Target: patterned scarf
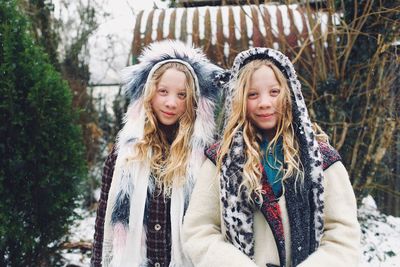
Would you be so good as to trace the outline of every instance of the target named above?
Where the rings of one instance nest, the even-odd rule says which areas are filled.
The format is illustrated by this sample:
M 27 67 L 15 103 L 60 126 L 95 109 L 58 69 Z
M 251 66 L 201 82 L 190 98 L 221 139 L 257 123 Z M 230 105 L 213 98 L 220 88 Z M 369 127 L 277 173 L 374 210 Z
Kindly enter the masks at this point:
M 262 191 L 263 202 L 259 201 L 257 196 L 253 194 L 254 204 L 249 203 L 248 198 L 248 194 L 245 190 L 239 191 L 238 189 L 243 180 L 242 176 L 245 159 L 242 152 L 244 148 L 243 135 L 242 131 L 237 131 L 234 137 L 231 148 L 229 152 L 223 160 L 220 179 L 223 223 L 225 227 L 225 237 L 236 247 L 251 258 L 254 259 L 254 236 L 253 232 L 254 222 L 254 213 L 257 209 L 262 213 L 270 227 L 277 245 L 281 267 L 285 267 L 286 261 L 285 241 L 280 207 L 271 187 L 267 181 L 266 173 L 263 169 L 262 186 Z M 314 184 L 309 176 L 306 176 L 302 186 L 295 182 L 294 177 L 289 178 L 284 181 L 286 205 L 290 222 L 291 248 L 291 262 L 292 266 L 296 266 L 307 258 L 319 246 L 315 234 L 315 223 L 313 218 L 317 218 L 321 220 L 323 215 L 320 210 L 315 208 L 313 196 L 312 192 Z M 341 159 L 337 151 L 335 150 L 327 143 L 319 142 L 318 145 L 322 155 L 322 166 L 324 170 Z M 215 165 L 219 147 L 219 142 L 209 147 L 204 154 L 208 157 Z M 323 194 L 322 184 L 320 184 L 320 193 Z
M 289 59 L 279 51 L 268 48 L 256 47 L 242 52 L 237 55 L 229 72 L 224 73 L 219 80 L 225 91 L 225 124 L 232 113 L 232 103 L 233 97 L 236 93 L 236 84 L 240 70 L 250 61 L 260 59 L 266 59 L 272 62 L 283 74 L 291 91 L 294 133 L 299 145 L 299 152 L 304 174 L 303 188 L 299 188 L 299 183 L 295 183 L 295 179 L 288 177 L 284 183 L 285 194 L 290 222 L 297 222 L 291 226 L 292 244 L 292 253 L 297 260 L 291 260 L 294 265 L 307 255 L 318 247 L 323 231 L 323 210 L 324 206 L 323 191 L 323 180 L 322 157 L 319 146 L 312 128 L 307 109 L 301 90 L 301 86 L 293 66 Z M 230 150 L 223 160 L 220 172 L 222 209 L 222 215 L 226 230 L 225 234 L 227 239 L 250 258 L 254 258 L 253 211 L 259 207 L 254 207 L 247 201 L 248 195 L 245 190 L 239 191 L 239 187 L 243 180 L 242 176 L 245 159 L 243 154 L 244 148 L 244 143 L 242 130 L 235 133 Z M 264 199 L 268 203 L 261 203 L 261 210 L 269 223 L 276 239 L 281 260 L 283 266 L 285 262 L 283 258 L 285 254 L 283 250 L 285 244 L 279 245 L 283 238 L 279 237 L 281 232 L 279 224 L 280 216 L 271 216 L 270 212 L 275 215 L 280 213 L 277 203 L 273 204 L 265 194 Z M 300 210 L 304 214 L 298 214 Z M 266 212 L 267 208 L 271 209 Z M 297 251 L 301 252 L 297 255 Z

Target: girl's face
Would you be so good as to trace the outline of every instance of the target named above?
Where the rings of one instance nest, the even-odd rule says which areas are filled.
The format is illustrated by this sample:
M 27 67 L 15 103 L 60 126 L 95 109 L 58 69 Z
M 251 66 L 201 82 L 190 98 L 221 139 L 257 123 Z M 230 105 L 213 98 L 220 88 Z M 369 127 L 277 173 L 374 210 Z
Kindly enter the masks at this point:
M 173 68 L 169 68 L 162 75 L 158 84 L 156 85 L 155 94 L 151 100 L 151 105 L 158 122 L 166 126 L 174 125 L 185 112 L 186 110 L 186 86 L 185 88 L 186 77 L 184 73 Z
M 270 67 L 263 65 L 252 74 L 247 95 L 247 118 L 271 140 L 275 134 L 276 127 L 281 117 L 280 107 L 281 105 L 281 98 L 277 96 L 281 94 L 282 89 L 273 71 Z

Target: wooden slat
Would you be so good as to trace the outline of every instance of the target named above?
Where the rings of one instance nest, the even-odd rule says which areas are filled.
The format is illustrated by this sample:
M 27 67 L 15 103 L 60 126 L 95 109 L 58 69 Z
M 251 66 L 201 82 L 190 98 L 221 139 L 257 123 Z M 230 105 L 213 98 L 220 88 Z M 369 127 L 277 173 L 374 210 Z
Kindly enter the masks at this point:
M 175 32 L 176 16 L 176 9 L 174 9 L 170 16 L 169 32 L 168 37 L 170 39 L 175 39 Z
M 146 28 L 145 31 L 144 44 L 146 45 L 151 43 L 152 41 L 153 23 L 154 10 L 151 10 L 147 18 Z
M 217 28 L 216 37 L 216 63 L 220 65 L 225 65 L 225 61 L 224 50 L 225 39 L 223 31 L 223 28 L 222 11 L 220 7 L 217 12 L 217 22 L 216 20 L 217 25 L 216 30 Z
M 251 15 L 253 23 L 253 37 L 252 35 L 253 45 L 255 47 L 263 47 L 264 45 L 264 38 L 260 30 L 260 25 L 258 17 L 259 13 L 259 12 L 255 6 L 251 7 Z
M 229 52 L 227 66 L 226 65 L 227 68 L 233 64 L 234 58 L 238 52 L 238 50 L 237 46 L 238 40 L 236 39 L 235 30 L 236 24 L 235 26 L 234 16 L 233 12 L 232 7 L 229 7 L 229 17 L 228 21 L 229 25 L 229 39 L 228 37 Z
M 200 25 L 200 17 L 199 7 L 183 10 L 182 16 L 176 22 L 177 14 L 177 9 L 173 9 L 168 12 L 164 10 L 160 10 L 160 12 L 149 11 L 146 22 L 142 21 L 143 11 L 139 13 L 136 21 L 134 35 L 134 40 L 132 49 L 134 57 L 137 56 L 143 46 L 153 41 L 165 39 L 166 38 L 173 39 L 177 38 L 176 34 L 176 27 L 180 28 L 179 39 L 186 43 L 189 40 L 187 27 L 191 27 L 192 41 L 191 41 L 194 46 L 202 48 L 208 57 L 212 60 L 223 66 L 229 66 L 238 52 L 250 48 L 250 43 L 254 46 L 274 47 L 274 43 L 279 44 L 279 49 L 290 57 L 295 58 L 300 50 L 302 54 L 302 65 L 305 67 L 311 67 L 313 60 L 312 54 L 316 52 L 311 48 L 310 41 L 310 33 L 307 27 L 308 18 L 307 9 L 298 7 L 295 9 L 300 13 L 302 26 L 303 30 L 300 33 L 295 25 L 296 21 L 292 9 L 288 7 L 282 10 L 275 5 L 272 8 L 267 5 L 261 5 L 248 8 L 233 6 L 228 6 L 228 19 L 222 17 L 224 14 L 221 7 L 205 7 L 204 25 Z M 283 17 L 288 18 L 290 22 L 290 33 L 287 37 L 284 33 Z M 158 15 L 157 31 L 156 38 L 152 33 L 151 28 L 155 15 Z M 146 32 L 140 32 L 140 28 L 142 23 L 146 23 Z M 228 36 L 224 36 L 224 24 L 228 24 Z M 164 28 L 166 16 L 168 13 L 170 24 Z M 211 21 L 211 12 L 216 12 L 216 21 Z M 239 28 L 240 38 L 236 38 L 235 31 Z M 319 30 L 316 34 L 316 38 L 320 37 L 323 33 Z M 252 28 L 253 35 L 249 36 L 248 27 Z M 302 48 L 298 44 L 307 42 L 306 47 Z M 273 33 L 272 28 L 277 28 L 279 33 Z M 227 55 L 224 48 L 227 44 L 229 48 Z M 235 12 L 238 12 L 238 21 L 235 21 Z M 204 37 L 200 37 L 200 31 L 204 31 Z M 272 21 L 276 21 L 277 25 L 271 25 Z M 326 52 L 321 53 L 321 50 L 319 56 L 324 56 Z M 189 17 L 191 21 L 188 21 L 189 13 L 194 15 Z M 318 46 L 323 46 L 322 39 Z M 275 14 L 269 14 L 273 9 Z M 277 20 L 271 20 L 273 15 Z M 211 42 L 216 38 L 216 44 Z M 245 17 L 250 15 L 250 20 Z M 216 28 L 216 32 L 211 31 Z
M 132 63 L 135 64 L 136 62 L 136 58 L 139 56 L 142 45 L 141 44 L 141 34 L 140 30 L 141 26 L 141 21 L 144 11 L 141 11 L 136 18 L 135 26 L 134 31 L 134 35 L 132 47 Z
M 192 33 L 192 40 L 194 45 L 198 47 L 200 46 L 199 26 L 199 12 L 197 8 L 194 11 L 193 16 Z
M 247 27 L 246 19 L 246 15 L 244 11 L 242 10 L 240 10 L 240 21 L 241 37 L 240 42 L 241 40 L 241 46 L 242 50 L 245 50 L 249 48 L 249 41 Z
M 205 13 L 204 22 L 204 31 L 205 35 L 204 38 L 203 49 L 206 54 L 209 58 L 213 58 L 213 49 L 211 40 L 212 36 L 211 21 L 211 17 L 209 9 L 207 8 Z
M 180 40 L 184 42 L 188 41 L 187 40 L 187 9 L 185 9 L 182 15 L 182 17 L 180 27 Z
M 165 15 L 165 10 L 161 10 L 160 14 L 159 15 L 158 23 L 157 34 L 157 41 L 159 41 L 163 39 L 163 27 Z

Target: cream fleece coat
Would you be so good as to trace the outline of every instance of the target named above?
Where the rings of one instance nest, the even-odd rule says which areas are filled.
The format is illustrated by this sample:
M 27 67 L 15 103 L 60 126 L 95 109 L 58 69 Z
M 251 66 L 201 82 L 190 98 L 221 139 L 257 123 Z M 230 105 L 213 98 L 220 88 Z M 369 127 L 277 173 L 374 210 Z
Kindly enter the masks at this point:
M 195 266 L 203 267 L 228 267 L 261 266 L 265 267 L 267 263 L 280 266 L 277 248 L 271 229 L 260 211 L 256 212 L 254 218 L 255 256 L 253 261 L 226 240 L 222 234 L 221 214 L 220 187 L 217 175 L 217 168 L 210 160 L 206 160 L 200 170 L 187 212 L 184 219 L 183 232 L 184 249 L 191 259 Z M 325 205 L 324 216 L 325 224 L 320 246 L 317 250 L 298 266 L 303 267 L 314 267 L 318 266 L 329 267 L 349 267 L 358 266 L 359 256 L 360 232 L 359 224 L 357 220 L 357 209 L 355 196 L 346 169 L 340 161 L 335 163 L 324 171 L 324 197 Z M 288 220 L 285 198 L 281 196 L 279 203 L 281 210 L 285 237 L 287 266 L 291 266 L 290 261 L 291 257 L 290 238 L 290 226 Z

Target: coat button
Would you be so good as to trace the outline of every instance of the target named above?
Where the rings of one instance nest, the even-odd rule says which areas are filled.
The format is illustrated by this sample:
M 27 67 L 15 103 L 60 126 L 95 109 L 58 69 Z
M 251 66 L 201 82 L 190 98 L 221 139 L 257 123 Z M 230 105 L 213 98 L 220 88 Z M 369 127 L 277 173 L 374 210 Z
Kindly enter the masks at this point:
M 154 265 L 154 267 L 160 267 L 161 266 L 160 263 L 156 262 Z
M 158 231 L 161 229 L 161 225 L 159 224 L 155 224 L 154 228 L 157 232 Z

